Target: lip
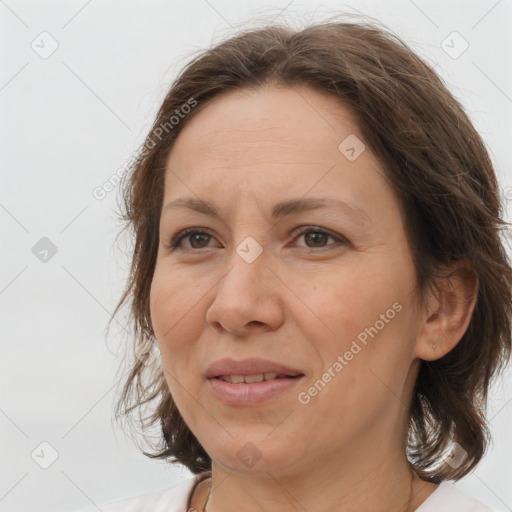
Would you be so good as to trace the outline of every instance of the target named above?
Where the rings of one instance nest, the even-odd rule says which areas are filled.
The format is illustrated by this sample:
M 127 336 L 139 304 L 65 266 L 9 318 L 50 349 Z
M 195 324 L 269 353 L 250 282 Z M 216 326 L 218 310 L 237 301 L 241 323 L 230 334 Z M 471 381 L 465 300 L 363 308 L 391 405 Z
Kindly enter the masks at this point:
M 207 383 L 210 391 L 217 399 L 227 405 L 240 407 L 241 406 L 252 406 L 260 404 L 277 396 L 297 386 L 306 377 L 304 375 L 291 378 L 284 378 L 247 384 L 245 383 L 233 384 L 214 377 L 208 379 Z
M 214 397 L 226 405 L 235 406 L 254 406 L 265 402 L 293 388 L 305 379 L 305 375 L 300 370 L 267 360 L 255 358 L 238 361 L 228 358 L 217 361 L 209 366 L 205 374 L 207 381 L 208 388 Z M 292 376 L 295 378 L 283 378 L 247 384 L 248 383 L 233 384 L 215 377 L 230 375 L 254 375 L 263 373 L 274 373 Z
M 215 362 L 208 367 L 205 373 L 206 378 L 210 379 L 214 377 L 225 375 L 231 376 L 236 375 L 242 376 L 249 375 L 254 375 L 268 373 L 273 373 L 282 374 L 290 376 L 294 376 L 303 375 L 303 372 L 298 369 L 282 365 L 282 364 L 259 358 L 253 358 L 236 361 L 230 358 L 225 358 Z

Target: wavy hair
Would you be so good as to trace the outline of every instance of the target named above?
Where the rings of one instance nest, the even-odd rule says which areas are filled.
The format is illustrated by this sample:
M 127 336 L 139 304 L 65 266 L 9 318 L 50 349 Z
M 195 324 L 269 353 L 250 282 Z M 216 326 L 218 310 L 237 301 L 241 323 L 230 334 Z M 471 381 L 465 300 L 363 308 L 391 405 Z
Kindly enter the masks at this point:
M 244 30 L 194 57 L 173 82 L 158 111 L 153 126 L 121 184 L 123 231 L 129 231 L 133 245 L 129 274 L 125 288 L 111 321 L 124 305 L 129 307 L 130 343 L 126 345 L 127 354 L 123 360 L 128 368 L 115 410 L 117 420 L 125 417 L 141 431 L 157 426 L 157 440 L 144 455 L 180 463 L 195 474 L 211 469 L 211 459 L 182 418 L 171 396 L 162 371 L 150 350 L 155 340 L 149 309 L 149 295 L 157 254 L 166 160 L 182 128 L 213 99 L 226 91 L 274 85 L 292 87 L 305 85 L 338 98 L 353 113 L 366 143 L 379 160 L 402 208 L 417 276 L 419 297 L 434 283 L 440 268 L 462 258 L 468 260 L 479 281 L 477 301 L 467 330 L 455 348 L 437 361 L 421 361 L 408 413 L 406 453 L 412 468 L 422 479 L 436 483 L 458 479 L 469 473 L 483 457 L 491 438 L 485 415 L 488 391 L 494 380 L 507 365 L 511 355 L 512 269 L 500 235 L 505 226 L 499 188 L 488 150 L 463 108 L 431 66 L 416 55 L 401 39 L 376 22 L 345 22 L 332 20 L 297 29 L 282 24 Z M 458 467 L 442 458 L 452 442 L 457 442 L 468 455 Z

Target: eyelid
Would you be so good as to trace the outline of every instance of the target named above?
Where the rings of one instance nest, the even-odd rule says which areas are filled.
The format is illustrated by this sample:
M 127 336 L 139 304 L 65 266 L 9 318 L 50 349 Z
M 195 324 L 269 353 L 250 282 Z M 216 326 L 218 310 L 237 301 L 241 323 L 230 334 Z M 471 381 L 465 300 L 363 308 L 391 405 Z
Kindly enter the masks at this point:
M 297 228 L 291 233 L 294 238 L 293 241 L 294 241 L 299 237 L 304 234 L 310 232 L 317 232 L 322 233 L 334 239 L 339 242 L 349 242 L 345 237 L 334 232 L 328 229 L 319 226 L 309 225 L 304 225 Z M 329 247 L 328 245 L 325 249 Z
M 202 249 L 192 249 L 180 246 L 181 241 L 189 235 L 198 233 L 207 235 L 214 239 L 215 237 L 207 228 L 199 227 L 189 227 L 177 232 L 166 245 L 167 248 L 171 250 L 178 250 L 182 249 L 196 252 Z M 293 230 L 291 234 L 294 241 L 302 235 L 309 232 L 315 232 L 322 233 L 329 237 L 333 238 L 338 243 L 346 244 L 350 243 L 347 238 L 328 229 L 319 226 L 311 225 L 302 225 Z M 337 244 L 331 244 L 320 248 L 315 248 L 301 247 L 313 252 L 320 252 L 323 250 L 328 250 L 331 246 Z M 212 247 L 205 247 L 204 249 L 208 249 Z
M 206 228 L 196 227 L 189 227 L 177 232 L 176 234 L 170 237 L 170 241 L 166 244 L 167 248 L 171 250 L 179 249 L 183 249 L 187 250 L 189 248 L 184 248 L 179 246 L 182 240 L 191 234 L 199 233 L 208 235 L 215 240 L 215 238 Z M 198 249 L 190 249 L 193 251 Z

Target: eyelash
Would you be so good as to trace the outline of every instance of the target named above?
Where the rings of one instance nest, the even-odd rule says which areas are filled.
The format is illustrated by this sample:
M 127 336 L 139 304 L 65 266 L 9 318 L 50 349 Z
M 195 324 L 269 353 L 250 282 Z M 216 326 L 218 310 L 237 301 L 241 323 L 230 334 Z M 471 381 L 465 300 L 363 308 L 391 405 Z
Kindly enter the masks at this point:
M 180 242 L 189 235 L 194 234 L 202 234 L 207 235 L 213 238 L 213 236 L 206 230 L 202 228 L 188 228 L 175 235 L 167 245 L 167 248 L 172 251 L 181 249 L 193 251 L 197 251 L 201 249 L 179 247 Z M 309 226 L 302 230 L 296 235 L 295 239 L 297 239 L 301 236 L 308 233 L 320 233 L 332 238 L 341 243 L 347 243 L 347 240 L 343 237 L 332 233 L 322 228 L 318 228 Z M 327 245 L 326 247 L 316 248 L 311 248 L 305 247 L 305 249 L 309 249 L 313 251 L 320 250 L 325 250 L 329 248 Z M 207 249 L 210 247 L 206 247 L 203 249 Z

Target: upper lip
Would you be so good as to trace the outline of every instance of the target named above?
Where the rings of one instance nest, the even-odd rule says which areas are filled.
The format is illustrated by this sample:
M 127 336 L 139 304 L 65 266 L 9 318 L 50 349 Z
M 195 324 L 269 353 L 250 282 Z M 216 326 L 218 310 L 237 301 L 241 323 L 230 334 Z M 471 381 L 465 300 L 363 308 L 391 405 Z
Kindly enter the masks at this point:
M 213 363 L 208 367 L 205 373 L 206 378 L 211 378 L 221 376 L 236 376 L 255 375 L 269 373 L 275 373 L 283 375 L 293 376 L 304 375 L 300 370 L 282 365 L 282 364 L 258 358 L 253 358 L 236 361 L 230 358 L 224 358 Z

